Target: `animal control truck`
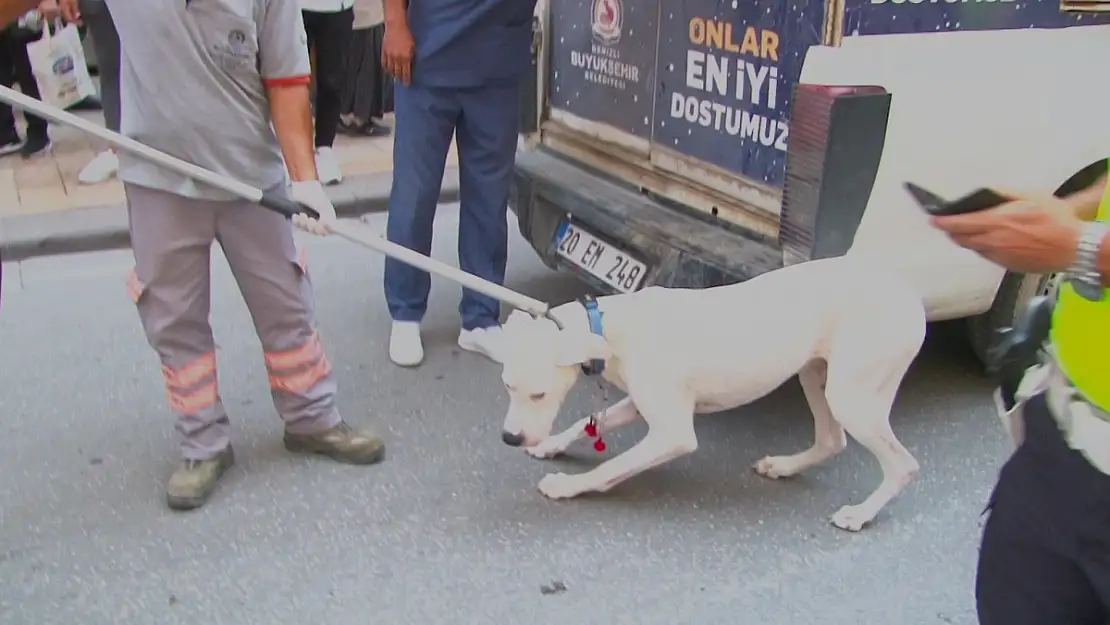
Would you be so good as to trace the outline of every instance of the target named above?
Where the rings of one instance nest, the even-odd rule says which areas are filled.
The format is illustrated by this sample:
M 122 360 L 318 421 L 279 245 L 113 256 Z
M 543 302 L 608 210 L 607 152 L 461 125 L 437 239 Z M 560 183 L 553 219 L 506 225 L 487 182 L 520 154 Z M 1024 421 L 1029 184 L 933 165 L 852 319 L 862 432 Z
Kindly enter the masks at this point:
M 1110 15 L 1104 2 L 1048 0 L 540 0 L 534 23 L 534 76 L 522 95 L 521 138 L 510 201 L 521 232 L 549 267 L 573 272 L 601 292 L 632 292 L 650 285 L 700 288 L 741 281 L 785 265 L 852 252 L 901 269 L 923 295 L 931 321 L 967 317 L 971 344 L 982 357 L 996 328 L 1009 326 L 1028 298 L 1053 288 L 1055 276 L 1013 275 L 950 242 L 932 227 L 902 186 L 908 180 L 952 200 L 982 186 L 1063 194 L 1096 181 L 1110 152 L 1110 84 L 1103 65 L 1110 56 Z

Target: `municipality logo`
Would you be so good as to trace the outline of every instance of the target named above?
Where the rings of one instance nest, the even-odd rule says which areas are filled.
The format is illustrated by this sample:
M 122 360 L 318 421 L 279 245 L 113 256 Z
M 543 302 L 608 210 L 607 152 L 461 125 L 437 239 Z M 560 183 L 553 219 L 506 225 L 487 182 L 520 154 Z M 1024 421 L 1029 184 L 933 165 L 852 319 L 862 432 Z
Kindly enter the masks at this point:
M 236 29 L 232 29 L 228 34 L 227 38 L 229 47 L 234 54 L 241 54 L 246 42 L 246 35 L 242 30 Z
M 622 33 L 623 19 L 623 8 L 620 0 L 593 0 L 592 6 L 591 25 L 593 36 L 599 43 L 609 46 L 616 45 L 619 41 Z

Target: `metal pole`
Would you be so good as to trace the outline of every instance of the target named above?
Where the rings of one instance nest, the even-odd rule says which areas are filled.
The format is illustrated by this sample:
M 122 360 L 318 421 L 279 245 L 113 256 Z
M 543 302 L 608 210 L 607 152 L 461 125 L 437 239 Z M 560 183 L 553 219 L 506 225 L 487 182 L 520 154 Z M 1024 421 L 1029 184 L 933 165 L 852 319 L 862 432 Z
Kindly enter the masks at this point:
M 101 139 L 115 147 L 174 171 L 290 217 L 301 212 L 315 217 L 314 211 L 283 197 L 270 197 L 259 189 L 184 161 L 90 122 L 70 113 L 0 85 L 0 101 L 60 124 L 71 126 Z M 332 232 L 343 238 L 425 271 L 435 274 L 537 316 L 551 317 L 549 304 L 524 295 L 389 241 L 353 223 L 335 222 Z

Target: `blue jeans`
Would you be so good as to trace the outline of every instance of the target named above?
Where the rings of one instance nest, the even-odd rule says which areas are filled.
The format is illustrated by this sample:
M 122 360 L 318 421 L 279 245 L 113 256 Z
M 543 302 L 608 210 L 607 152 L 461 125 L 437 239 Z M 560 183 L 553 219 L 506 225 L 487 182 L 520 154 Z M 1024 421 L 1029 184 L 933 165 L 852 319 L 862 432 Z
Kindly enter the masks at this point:
M 458 238 L 459 266 L 465 271 L 500 285 L 504 280 L 508 243 L 507 202 L 515 158 L 519 119 L 519 85 L 515 83 L 469 88 L 442 88 L 395 84 L 394 174 L 388 209 L 387 239 L 425 255 L 431 253 L 434 217 L 452 134 L 456 136 L 460 183 L 460 218 Z M 425 272 L 388 257 L 385 264 L 384 289 L 390 313 L 394 321 L 419 321 L 425 314 L 431 277 Z M 468 330 L 498 325 L 500 315 L 499 301 L 464 288 L 459 308 L 463 328 Z

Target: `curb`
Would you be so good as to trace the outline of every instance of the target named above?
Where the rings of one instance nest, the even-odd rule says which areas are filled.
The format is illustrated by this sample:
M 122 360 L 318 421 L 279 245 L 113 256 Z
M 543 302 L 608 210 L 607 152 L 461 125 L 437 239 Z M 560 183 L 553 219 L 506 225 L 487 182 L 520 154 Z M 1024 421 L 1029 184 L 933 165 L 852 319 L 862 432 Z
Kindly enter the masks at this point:
M 0 218 L 0 257 L 5 262 L 15 262 L 45 256 L 130 248 L 126 205 L 121 204 L 30 215 L 17 215 Z M 392 179 L 391 171 L 378 174 L 350 177 L 340 184 L 326 189 L 339 217 L 357 217 L 365 214 L 384 212 L 387 208 Z M 439 197 L 439 203 L 459 201 L 458 169 L 449 167 L 445 173 Z

